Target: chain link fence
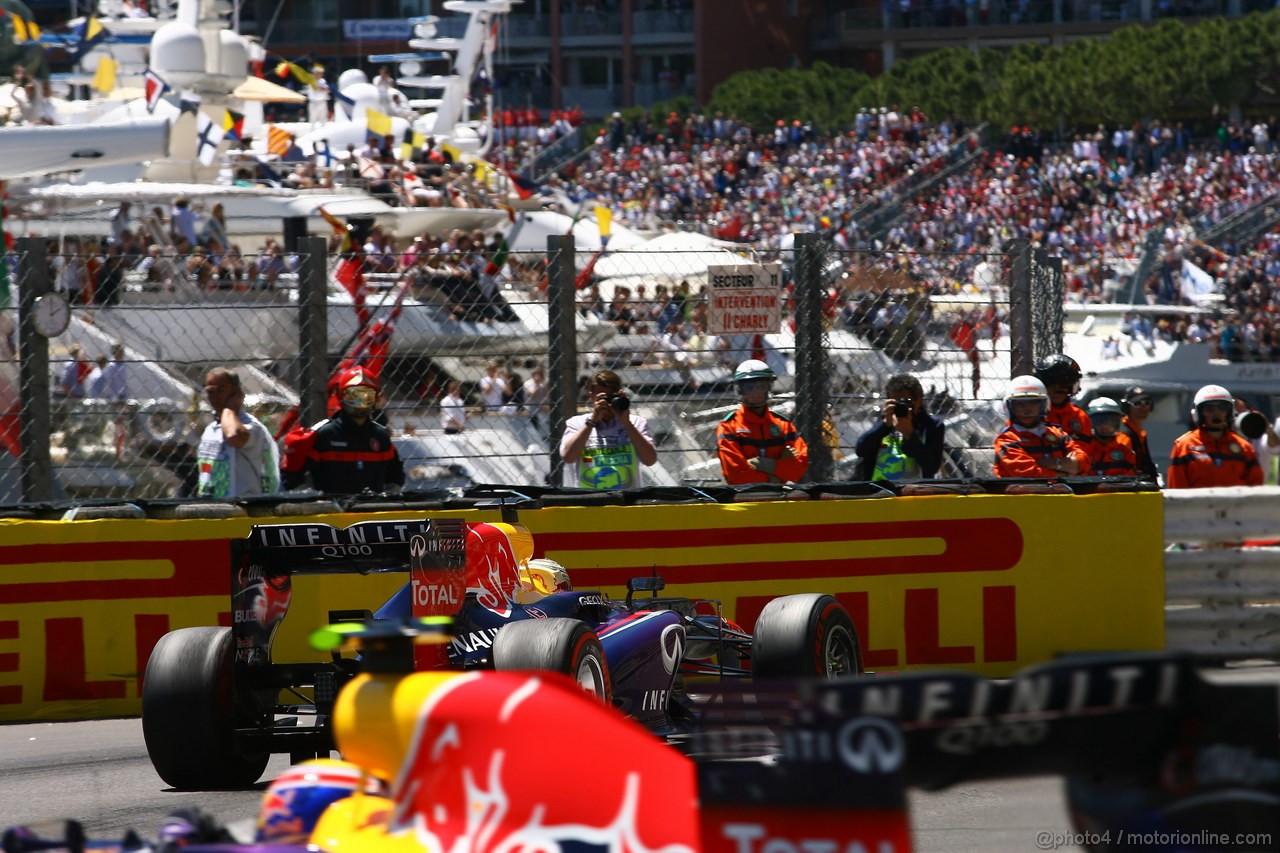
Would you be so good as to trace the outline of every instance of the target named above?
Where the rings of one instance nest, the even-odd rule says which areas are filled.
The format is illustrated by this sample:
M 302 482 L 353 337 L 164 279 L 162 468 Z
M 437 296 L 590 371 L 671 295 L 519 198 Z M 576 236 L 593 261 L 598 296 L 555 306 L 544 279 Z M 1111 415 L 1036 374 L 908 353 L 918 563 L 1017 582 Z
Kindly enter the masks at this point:
M 740 402 L 730 377 L 737 363 L 759 357 L 778 374 L 771 406 L 792 419 L 811 447 L 810 481 L 853 480 L 855 439 L 877 419 L 888 377 L 905 372 L 920 378 L 928 408 L 948 423 L 949 446 L 941 477 L 988 476 L 991 442 L 1004 420 L 999 400 L 1019 360 L 1062 346 L 1062 271 L 1024 248 L 1007 255 L 841 252 L 817 235 L 799 235 L 785 251 L 767 252 L 681 233 L 607 250 L 575 236 L 549 237 L 545 251 L 508 251 L 506 244 L 478 232 L 461 244 L 456 233 L 440 244 L 383 253 L 331 255 L 332 244 L 310 237 L 287 253 L 271 245 L 261 255 L 97 255 L 24 239 L 10 260 L 18 293 L 5 317 L 3 392 L 5 454 L 0 500 L 171 499 L 194 493 L 196 445 L 212 414 L 203 395 L 204 375 L 214 366 L 232 367 L 243 379 L 248 408 L 277 433 L 290 422 L 312 423 L 326 416 L 328 378 L 343 364 L 362 364 L 381 373 L 383 415 L 404 461 L 410 491 L 456 491 L 480 484 L 562 485 L 558 439 L 569 416 L 588 410 L 586 380 L 599 369 L 616 371 L 636 413 L 646 419 L 658 449 L 658 463 L 643 470 L 651 487 L 721 483 L 715 448 L 716 425 Z M 69 327 L 46 338 L 36 330 L 36 299 L 49 290 L 67 295 L 73 305 Z M 721 291 L 712 276 L 726 270 L 739 276 L 757 273 L 751 299 Z

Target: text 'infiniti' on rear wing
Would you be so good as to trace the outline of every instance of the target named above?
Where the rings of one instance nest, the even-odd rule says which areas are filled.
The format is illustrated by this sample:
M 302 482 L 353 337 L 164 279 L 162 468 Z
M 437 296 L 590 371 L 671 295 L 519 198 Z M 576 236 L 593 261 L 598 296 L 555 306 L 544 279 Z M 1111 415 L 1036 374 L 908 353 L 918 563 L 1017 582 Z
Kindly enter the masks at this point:
M 1152 651 L 1066 658 L 1020 671 L 1011 679 L 996 681 L 961 672 L 914 673 L 822 682 L 725 683 L 708 686 L 700 717 L 704 729 L 689 739 L 689 750 L 699 758 L 704 795 L 740 799 L 744 786 L 784 801 L 822 802 L 834 792 L 856 792 L 857 803 L 880 803 L 865 792 L 865 780 L 888 791 L 882 776 L 900 774 L 906 785 L 933 789 L 963 782 L 1051 773 L 1149 775 L 1173 753 L 1230 749 L 1265 767 L 1279 768 L 1280 687 L 1273 683 L 1219 683 L 1204 677 L 1192 656 Z M 772 736 L 776 759 L 768 765 L 741 761 Z M 1268 773 L 1267 789 L 1280 794 L 1280 773 Z M 719 784 L 721 773 L 733 783 Z
M 346 527 L 311 522 L 255 525 L 245 539 L 232 541 L 232 567 L 251 566 L 267 575 L 396 572 L 407 572 L 412 568 L 460 569 L 465 566 L 466 523 L 460 519 L 397 519 L 359 522 Z

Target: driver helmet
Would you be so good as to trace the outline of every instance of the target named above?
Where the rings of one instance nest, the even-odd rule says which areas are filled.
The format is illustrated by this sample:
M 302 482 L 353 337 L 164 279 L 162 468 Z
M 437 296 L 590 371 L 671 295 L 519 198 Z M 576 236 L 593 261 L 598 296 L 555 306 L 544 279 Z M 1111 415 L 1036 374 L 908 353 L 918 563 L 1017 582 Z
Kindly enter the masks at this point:
M 745 400 L 748 393 L 764 392 L 764 398 L 761 402 L 767 401 L 768 395 L 777 376 L 771 367 L 763 361 L 758 359 L 749 359 L 740 363 L 735 370 L 732 378 L 738 389 L 740 396 Z
M 1068 387 L 1070 396 L 1076 394 L 1079 390 L 1079 384 L 1082 377 L 1082 372 L 1077 362 L 1066 354 L 1056 353 L 1041 358 L 1036 364 L 1034 374 L 1046 387 L 1054 385 L 1062 385 Z
M 359 418 L 369 418 L 375 407 L 380 385 L 377 379 L 364 367 L 354 367 L 343 371 L 338 377 L 337 390 L 338 400 L 342 408 L 348 415 Z
M 359 791 L 380 796 L 385 795 L 382 785 L 374 778 L 365 774 L 358 765 L 345 761 L 330 759 L 316 759 L 290 767 L 269 785 L 264 795 L 257 821 L 255 841 L 259 843 L 305 845 L 323 814 L 330 805 Z
M 528 561 L 525 568 L 520 571 L 520 579 L 524 587 L 542 596 L 573 589 L 567 569 L 557 561 L 546 558 L 536 558 Z
M 1088 404 L 1087 411 L 1093 426 L 1096 432 L 1102 432 L 1102 429 L 1109 429 L 1111 432 L 1101 433 L 1108 436 L 1118 429 L 1124 414 L 1119 403 L 1112 398 L 1103 396 L 1095 398 Z
M 1204 426 L 1207 409 L 1218 409 L 1223 410 L 1223 419 L 1225 423 L 1229 423 L 1234 413 L 1234 396 L 1225 387 L 1218 385 L 1205 385 L 1195 394 L 1193 402 L 1193 415 L 1198 426 Z
M 1010 421 L 1014 421 L 1013 402 L 1021 400 L 1038 400 L 1040 404 L 1038 411 L 1037 423 L 1047 415 L 1049 404 L 1048 393 L 1044 383 L 1034 375 L 1022 375 L 1013 379 L 1005 399 L 1006 407 Z

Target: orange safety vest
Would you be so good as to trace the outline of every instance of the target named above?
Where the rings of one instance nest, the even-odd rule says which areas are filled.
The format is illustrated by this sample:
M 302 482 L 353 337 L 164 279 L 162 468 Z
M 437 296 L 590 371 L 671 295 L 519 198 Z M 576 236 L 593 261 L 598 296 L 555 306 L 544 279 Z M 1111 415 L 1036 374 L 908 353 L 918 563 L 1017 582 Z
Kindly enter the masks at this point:
M 722 420 L 717 429 L 717 450 L 725 482 L 730 485 L 774 482 L 765 472 L 751 468 L 747 459 L 765 457 L 777 460 L 774 476 L 783 482 L 797 482 L 805 476 L 808 464 L 808 446 L 789 419 L 767 410 L 760 416 L 740 406 Z M 783 448 L 791 447 L 796 457 L 780 458 Z
M 1257 486 L 1263 483 L 1264 473 L 1257 461 L 1256 454 L 1248 440 L 1228 430 L 1219 438 L 1204 430 L 1197 428 L 1184 434 L 1175 441 L 1171 455 L 1167 481 L 1167 488 L 1200 488 L 1222 486 Z
M 1133 476 L 1137 473 L 1136 452 L 1128 436 L 1120 433 L 1107 437 L 1095 433 L 1092 444 L 1089 449 L 1091 457 L 1091 474 L 1098 476 Z
M 1081 467 L 1081 474 L 1087 473 L 1089 459 L 1088 454 L 1081 444 L 1059 427 L 1045 422 L 1042 431 L 1028 430 L 1009 422 L 995 440 L 995 477 L 1061 478 L 1064 474 L 1041 464 L 1051 459 L 1075 458 Z
M 1083 446 L 1087 454 L 1094 435 L 1091 420 L 1085 410 L 1068 401 L 1061 406 L 1050 406 L 1049 410 L 1045 417 L 1045 422 L 1060 427 Z M 1080 476 L 1090 474 L 1088 461 L 1085 466 L 1080 472 Z

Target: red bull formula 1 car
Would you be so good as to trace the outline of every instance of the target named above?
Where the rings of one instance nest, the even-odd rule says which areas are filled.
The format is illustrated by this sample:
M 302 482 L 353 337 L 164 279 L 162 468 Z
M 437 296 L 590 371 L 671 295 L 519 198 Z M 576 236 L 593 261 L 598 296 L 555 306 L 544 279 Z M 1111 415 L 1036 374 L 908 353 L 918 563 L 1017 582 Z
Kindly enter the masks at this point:
M 722 682 L 709 685 L 697 722 L 686 738 L 666 743 L 557 674 L 479 671 L 396 673 L 409 631 L 391 632 L 374 624 L 345 639 L 362 645 L 369 667 L 346 684 L 334 708 L 334 730 L 345 761 L 317 760 L 292 767 L 270 785 L 261 804 L 255 846 L 215 843 L 226 836 L 193 820 L 174 822 L 186 853 L 266 851 L 467 851 L 471 853 L 616 853 L 623 850 L 669 853 L 769 853 L 773 851 L 833 851 L 837 853 L 911 853 L 907 789 L 942 788 L 962 782 L 1053 773 L 1065 775 L 1073 833 L 1027 830 L 1027 848 L 1202 853 L 1274 850 L 1280 821 L 1280 685 L 1206 679 L 1189 657 L 1167 654 L 1098 655 L 1037 666 L 1003 682 L 955 672 L 792 682 Z M 16 831 L 5 839 L 5 851 L 50 850 L 50 844 Z M 573 738 L 569 744 L 529 735 L 549 722 Z
M 361 522 L 344 528 L 315 523 L 260 525 L 232 546 L 232 627 L 181 628 L 160 638 L 146 667 L 141 717 L 148 752 L 160 777 L 176 788 L 228 788 L 254 784 L 272 753 L 288 753 L 296 760 L 327 756 L 334 747 L 330 721 L 338 691 L 370 663 L 335 653 L 329 662 L 289 663 L 273 659 L 272 642 L 288 611 L 295 577 L 327 573 L 408 573 L 410 582 L 372 616 L 394 633 L 410 618 L 447 618 L 452 629 L 449 643 L 402 648 L 397 670 L 542 670 L 563 673 L 654 732 L 671 735 L 690 726 L 694 711 L 681 683 L 684 675 L 767 678 L 836 676 L 861 672 L 858 637 L 849 615 L 833 597 L 819 594 L 791 595 L 768 603 L 750 635 L 719 615 L 717 603 L 658 597 L 664 583 L 657 576 L 632 579 L 625 601 L 615 601 L 598 591 L 572 590 L 561 567 L 534 559 L 531 534 L 519 524 L 417 519 Z M 371 615 L 365 610 L 331 611 L 331 621 L 359 623 Z

